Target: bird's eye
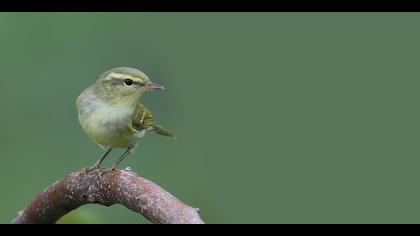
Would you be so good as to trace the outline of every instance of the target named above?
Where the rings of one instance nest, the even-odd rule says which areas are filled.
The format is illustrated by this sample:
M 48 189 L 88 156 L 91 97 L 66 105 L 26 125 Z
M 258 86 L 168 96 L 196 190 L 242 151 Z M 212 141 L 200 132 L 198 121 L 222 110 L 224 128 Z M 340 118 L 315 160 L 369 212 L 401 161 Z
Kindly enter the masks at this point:
M 125 79 L 124 82 L 127 86 L 130 86 L 134 84 L 134 81 L 130 79 Z

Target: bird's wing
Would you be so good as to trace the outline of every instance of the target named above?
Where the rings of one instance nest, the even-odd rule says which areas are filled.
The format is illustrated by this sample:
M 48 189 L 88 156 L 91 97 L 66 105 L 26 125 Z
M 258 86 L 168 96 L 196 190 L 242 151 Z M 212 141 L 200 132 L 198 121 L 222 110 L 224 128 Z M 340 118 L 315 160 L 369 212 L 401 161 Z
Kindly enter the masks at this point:
M 148 130 L 153 131 L 160 135 L 166 136 L 170 137 L 175 138 L 170 132 L 161 126 L 157 124 L 154 123 L 152 114 L 149 109 L 147 109 L 140 101 L 136 106 L 133 118 L 132 123 L 133 128 L 138 131 L 145 130 L 150 131 Z
M 136 106 L 132 122 L 132 127 L 138 131 L 144 130 L 149 128 L 152 127 L 153 121 L 152 113 L 141 103 L 139 101 Z

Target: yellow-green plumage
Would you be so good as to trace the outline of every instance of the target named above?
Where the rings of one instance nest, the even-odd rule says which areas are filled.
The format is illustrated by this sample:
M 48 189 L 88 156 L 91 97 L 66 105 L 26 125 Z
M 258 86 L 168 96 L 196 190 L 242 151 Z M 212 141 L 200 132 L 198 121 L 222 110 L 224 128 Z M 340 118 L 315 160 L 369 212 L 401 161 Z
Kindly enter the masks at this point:
M 154 123 L 152 113 L 138 100 L 144 92 L 157 89 L 163 89 L 162 86 L 152 83 L 148 77 L 142 72 L 131 68 L 123 67 L 121 68 L 115 68 L 105 73 L 97 80 L 95 84 L 86 89 L 77 99 L 76 104 L 79 121 L 86 134 L 96 143 L 105 149 L 120 148 L 126 148 L 131 151 L 140 139 L 144 136 L 146 132 L 154 132 L 157 134 L 170 137 L 174 137 L 171 133 L 159 125 Z
M 151 130 L 160 135 L 166 136 L 170 137 L 175 138 L 170 132 L 161 126 L 153 122 L 153 118 L 152 114 L 149 109 L 148 109 L 140 102 L 139 102 L 136 107 L 133 118 L 132 124 L 133 128 L 137 130 L 137 131 L 146 130 L 150 129 Z

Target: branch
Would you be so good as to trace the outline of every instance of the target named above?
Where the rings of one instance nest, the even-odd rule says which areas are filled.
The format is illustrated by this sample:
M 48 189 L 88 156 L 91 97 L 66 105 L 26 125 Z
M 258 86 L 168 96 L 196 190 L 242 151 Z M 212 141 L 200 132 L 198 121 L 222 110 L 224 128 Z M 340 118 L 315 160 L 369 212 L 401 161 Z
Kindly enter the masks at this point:
M 72 173 L 49 187 L 35 197 L 26 209 L 18 213 L 18 216 L 13 220 L 12 224 L 49 224 L 54 223 L 67 213 L 85 204 L 95 203 L 106 206 L 110 206 L 114 204 L 121 204 L 134 211 L 141 214 L 153 223 L 168 224 L 203 224 L 197 210 L 185 204 L 157 185 L 150 181 L 138 176 L 133 172 L 128 169 L 124 170 L 96 169 L 82 169 L 81 171 Z

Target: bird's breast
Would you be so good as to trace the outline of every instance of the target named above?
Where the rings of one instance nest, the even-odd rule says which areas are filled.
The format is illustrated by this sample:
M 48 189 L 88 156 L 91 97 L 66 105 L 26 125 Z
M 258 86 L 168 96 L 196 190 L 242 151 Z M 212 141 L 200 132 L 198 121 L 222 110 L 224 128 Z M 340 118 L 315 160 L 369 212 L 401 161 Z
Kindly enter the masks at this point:
M 79 104 L 79 120 L 83 128 L 89 137 L 98 144 L 115 148 L 126 148 L 135 145 L 137 140 L 136 133 L 131 124 L 134 111 L 134 107 L 124 103 L 111 105 L 97 100 L 93 100 Z

